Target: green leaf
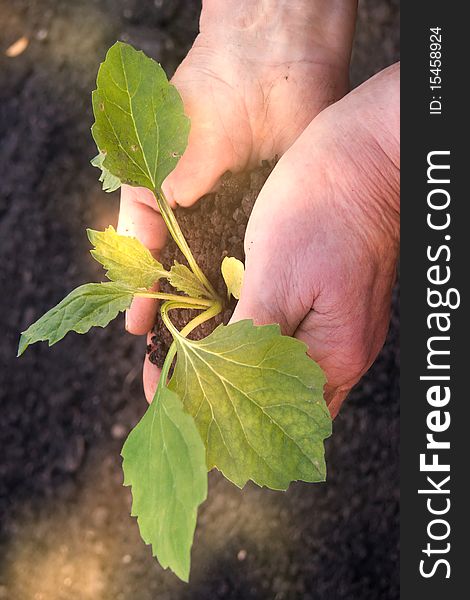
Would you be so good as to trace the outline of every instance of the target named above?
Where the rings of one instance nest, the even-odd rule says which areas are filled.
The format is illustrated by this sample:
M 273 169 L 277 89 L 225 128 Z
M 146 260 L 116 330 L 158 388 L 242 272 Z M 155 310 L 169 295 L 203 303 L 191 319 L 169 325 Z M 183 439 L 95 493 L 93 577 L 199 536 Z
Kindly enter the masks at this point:
M 307 356 L 305 343 L 282 335 L 277 325 L 255 326 L 248 319 L 226 326 L 220 325 L 212 334 L 200 341 L 194 341 L 175 335 L 178 359 L 169 387 L 181 397 L 185 410 L 193 416 L 206 446 L 208 468 L 217 467 L 232 482 L 241 487 L 250 479 L 259 485 L 281 490 L 286 489 L 292 480 L 323 481 L 326 476 L 323 440 L 331 434 L 331 419 L 322 394 L 325 378 L 320 367 Z
M 189 120 L 184 114 L 183 103 L 175 87 L 169 83 L 160 65 L 132 47 L 118 41 L 109 50 L 97 76 L 97 87 L 92 96 L 95 122 L 92 128 L 92 134 L 100 152 L 106 155 L 102 164 L 123 183 L 145 187 L 153 191 L 159 188 L 167 175 L 173 170 L 186 147 L 189 130 Z
M 221 271 L 228 290 L 228 296 L 232 295 L 237 299 L 239 299 L 243 282 L 244 272 L 244 266 L 241 261 L 233 257 L 225 257 L 222 262 L 221 267 Z
M 124 236 L 117 233 L 113 227 L 109 226 L 104 232 L 87 229 L 88 238 L 95 248 L 90 251 L 93 256 L 107 271 L 106 276 L 113 281 L 121 282 L 134 288 L 149 288 L 160 278 L 168 276 L 168 273 L 158 261 L 154 259 L 151 253 L 140 241 L 133 237 Z
M 106 167 L 104 167 L 103 162 L 105 157 L 104 153 L 101 152 L 90 161 L 93 166 L 98 168 L 102 170 L 99 180 L 102 184 L 102 189 L 106 192 L 112 192 L 118 189 L 121 185 L 121 181 L 116 177 L 110 173 Z
M 183 292 L 192 297 L 200 298 L 201 297 L 207 296 L 207 292 L 202 284 L 195 274 L 186 266 L 178 263 L 176 261 L 170 270 L 170 274 L 168 279 L 171 285 L 178 290 Z
M 132 485 L 132 516 L 136 516 L 143 540 L 148 544 L 152 544 L 153 555 L 157 557 L 163 568 L 170 567 L 183 581 L 188 581 L 190 566 L 190 554 L 196 522 L 198 506 L 207 498 L 207 472 L 204 446 L 192 417 L 184 412 L 181 402 L 177 395 L 161 384 L 152 403 L 141 420 L 128 437 L 122 450 L 124 476 L 124 485 Z
M 133 295 L 133 290 L 113 282 L 106 283 L 93 283 L 80 286 L 74 290 L 56 306 L 49 311 L 22 333 L 18 350 L 18 357 L 22 354 L 30 344 L 40 341 L 48 341 L 50 346 L 61 340 L 70 330 L 79 333 L 87 333 L 92 326 L 104 327 L 121 312 L 129 308 Z

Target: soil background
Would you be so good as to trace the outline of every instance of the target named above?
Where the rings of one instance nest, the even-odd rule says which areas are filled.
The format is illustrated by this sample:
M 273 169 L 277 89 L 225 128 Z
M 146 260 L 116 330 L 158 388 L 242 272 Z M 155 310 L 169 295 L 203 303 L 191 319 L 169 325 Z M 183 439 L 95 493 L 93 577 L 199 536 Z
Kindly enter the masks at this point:
M 241 492 L 216 473 L 210 475 L 209 499 L 201 509 L 194 546 L 191 582 L 187 586 L 159 567 L 139 537 L 135 520 L 129 517 L 130 493 L 122 484 L 120 449 L 127 434 L 146 409 L 141 383 L 141 365 L 146 340 L 124 335 L 122 319 L 82 337 L 72 333 L 58 346 L 35 345 L 20 359 L 15 358 L 19 333 L 79 283 L 101 280 L 101 269 L 89 256 L 85 227 L 99 229 L 116 222 L 119 195 L 103 193 L 88 159 L 95 153 L 89 130 L 92 120 L 90 96 L 99 62 L 115 39 L 126 40 L 160 61 L 170 75 L 187 52 L 197 32 L 200 3 L 186 0 L 0 0 L 0 587 L 0 600 L 198 600 L 227 599 L 398 600 L 399 518 L 398 457 L 399 409 L 398 303 L 395 299 L 391 329 L 385 346 L 375 364 L 353 392 L 334 424 L 334 436 L 327 442 L 328 484 L 292 484 L 286 494 L 248 486 Z M 364 0 L 359 3 L 359 19 L 351 71 L 353 86 L 398 59 L 399 3 L 395 0 Z M 25 52 L 14 58 L 5 57 L 5 50 L 22 35 L 30 40 Z

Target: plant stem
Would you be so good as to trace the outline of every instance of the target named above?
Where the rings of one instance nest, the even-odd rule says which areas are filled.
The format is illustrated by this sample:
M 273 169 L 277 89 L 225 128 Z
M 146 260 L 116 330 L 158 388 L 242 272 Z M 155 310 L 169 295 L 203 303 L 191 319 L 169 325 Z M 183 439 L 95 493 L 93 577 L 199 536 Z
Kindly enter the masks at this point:
M 213 300 L 202 298 L 197 298 L 186 296 L 182 296 L 174 294 L 169 294 L 157 292 L 150 292 L 146 291 L 144 292 L 137 292 L 133 295 L 137 297 L 148 298 L 152 298 L 169 301 L 176 301 L 183 305 L 182 307 L 198 308 L 202 309 L 210 307 L 214 304 Z
M 217 315 L 221 312 L 222 307 L 220 303 L 215 303 L 202 313 L 198 315 L 188 323 L 186 325 L 180 332 L 181 337 L 187 337 L 194 329 Z
M 220 303 L 216 302 L 202 313 L 198 315 L 193 319 L 179 332 L 171 322 L 168 313 L 171 310 L 179 308 L 186 308 L 182 303 L 175 301 L 169 301 L 164 303 L 161 309 L 162 319 L 174 339 L 176 336 L 185 337 L 200 325 L 220 313 L 222 307 Z M 176 342 L 173 341 L 168 352 L 163 365 L 158 386 L 153 400 L 155 400 L 161 386 L 166 385 L 168 377 L 169 370 L 176 354 L 177 349 Z
M 181 331 L 178 331 L 169 318 L 168 311 L 179 308 L 183 308 L 181 303 L 170 301 L 172 302 L 165 302 L 161 308 L 161 315 L 164 323 L 174 338 L 179 337 L 185 337 L 198 326 L 220 313 L 222 307 L 220 302 L 215 302 L 206 310 L 202 313 L 198 315 L 188 323 L 186 325 Z
M 156 391 L 152 402 L 156 401 L 159 392 L 161 387 L 166 386 L 169 371 L 174 358 L 176 354 L 176 343 L 173 341 L 166 356 L 161 372 L 160 377 Z
M 200 268 L 196 261 L 182 232 L 171 208 L 166 198 L 161 190 L 155 190 L 156 199 L 160 212 L 171 235 L 188 262 L 191 269 L 214 299 L 220 301 L 218 294 Z

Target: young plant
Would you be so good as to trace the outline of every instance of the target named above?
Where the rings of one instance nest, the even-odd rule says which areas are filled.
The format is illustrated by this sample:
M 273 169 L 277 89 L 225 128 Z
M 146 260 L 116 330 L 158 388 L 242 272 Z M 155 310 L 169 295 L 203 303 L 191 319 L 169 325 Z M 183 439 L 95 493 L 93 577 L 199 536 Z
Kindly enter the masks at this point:
M 132 515 L 137 517 L 141 535 L 164 568 L 170 567 L 183 581 L 189 579 L 190 555 L 198 508 L 207 496 L 207 471 L 216 468 L 241 489 L 248 480 L 275 490 L 285 490 L 295 480 L 314 482 L 326 480 L 323 440 L 331 434 L 331 420 L 321 392 L 325 379 L 320 367 L 307 357 L 304 343 L 281 334 L 278 325 L 254 326 L 250 319 L 217 328 L 202 341 L 189 340 L 187 334 L 222 311 L 223 301 L 200 269 L 161 190 L 162 182 L 175 166 L 187 144 L 189 125 L 179 93 L 168 81 L 160 65 L 128 45 L 119 42 L 112 46 L 98 72 L 97 87 L 92 96 L 95 122 L 91 130 L 100 154 L 91 162 L 103 170 L 100 179 L 106 192 L 116 189 L 123 183 L 151 189 L 170 233 L 186 259 L 187 265 L 176 263 L 167 271 L 137 239 L 118 235 L 112 226 L 101 232 L 88 230 L 93 257 L 104 266 L 109 282 L 85 284 L 76 289 L 20 335 L 19 356 L 30 344 L 46 339 L 51 346 L 72 330 L 83 334 L 93 326 L 104 326 L 129 307 L 134 297 L 151 297 L 161 300 L 161 318 L 173 337 L 153 401 L 139 423 L 130 433 L 122 449 L 124 484 L 132 486 Z M 234 258 L 225 259 L 221 268 L 229 293 L 239 298 L 244 266 Z M 191 308 L 201 312 L 180 331 L 173 325 L 170 311 Z M 166 278 L 178 293 L 152 292 L 154 282 Z

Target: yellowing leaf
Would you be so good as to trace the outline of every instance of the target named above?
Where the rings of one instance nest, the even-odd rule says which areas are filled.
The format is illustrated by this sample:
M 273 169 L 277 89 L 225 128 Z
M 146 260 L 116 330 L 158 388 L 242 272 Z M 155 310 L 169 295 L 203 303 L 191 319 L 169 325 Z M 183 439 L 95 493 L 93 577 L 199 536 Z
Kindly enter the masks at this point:
M 207 470 L 205 460 L 205 449 L 192 417 L 184 412 L 181 402 L 177 395 L 161 384 L 152 403 L 141 420 L 128 437 L 122 450 L 124 476 L 124 485 L 132 485 L 132 516 L 136 516 L 142 538 L 148 544 L 152 544 L 153 555 L 157 557 L 163 568 L 170 567 L 183 581 L 188 581 L 190 566 L 190 552 L 196 523 L 198 507 L 207 497 Z
M 203 297 L 207 295 L 207 292 L 202 284 L 193 272 L 186 266 L 176 262 L 171 268 L 169 278 L 168 278 L 171 285 L 178 290 L 183 292 L 192 297 Z
M 133 237 L 124 236 L 117 233 L 113 227 L 109 226 L 105 231 L 101 232 L 89 229 L 87 231 L 90 242 L 96 247 L 90 252 L 97 261 L 101 263 L 107 271 L 106 275 L 111 280 L 120 282 L 135 288 L 150 288 L 154 282 L 168 274 L 160 263 L 154 259 L 151 253 L 140 241 Z
M 133 297 L 133 291 L 125 286 L 112 282 L 105 283 L 93 283 L 80 286 L 74 290 L 56 306 L 46 313 L 26 330 L 21 335 L 18 352 L 18 356 L 22 354 L 31 343 L 48 340 L 50 346 L 61 340 L 70 330 L 79 333 L 87 333 L 92 326 L 104 327 L 121 312 L 129 308 Z
M 331 419 L 322 395 L 325 378 L 320 367 L 307 356 L 305 343 L 281 335 L 278 325 L 255 326 L 248 319 L 226 326 L 221 325 L 211 334 L 201 341 L 192 341 L 176 334 L 177 362 L 169 387 L 179 395 L 186 411 L 193 416 L 206 447 L 208 469 L 215 467 L 240 488 L 250 479 L 259 485 L 281 490 L 286 489 L 291 481 L 324 481 L 326 474 L 323 440 L 331 434 Z
M 122 182 L 154 190 L 160 187 L 164 179 L 174 168 L 186 146 L 189 129 L 189 120 L 184 114 L 183 103 L 175 87 L 169 83 L 160 65 L 132 47 L 118 41 L 109 50 L 97 76 L 97 87 L 92 96 L 95 122 L 92 128 L 92 134 L 100 152 L 104 154 L 103 166 Z
M 221 271 L 228 290 L 228 296 L 232 295 L 237 299 L 239 299 L 243 282 L 244 272 L 244 266 L 242 262 L 233 257 L 225 257 L 222 262 L 221 267 Z

